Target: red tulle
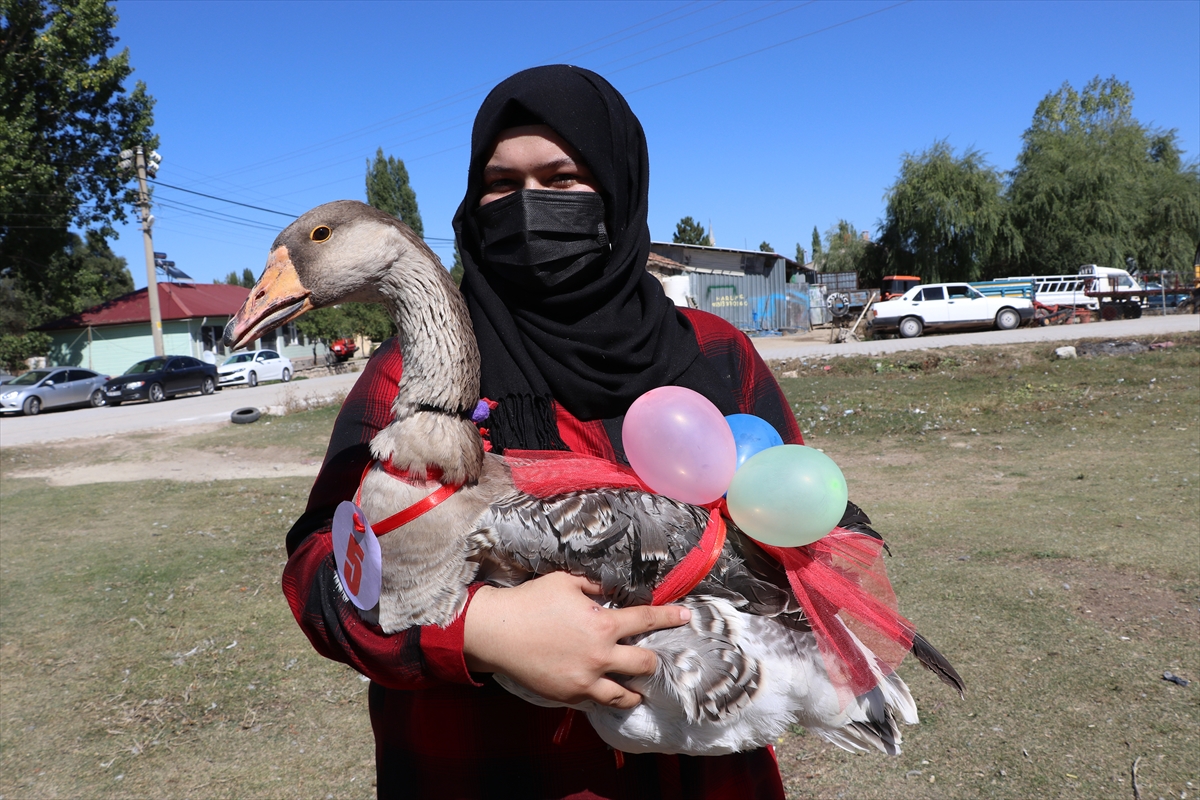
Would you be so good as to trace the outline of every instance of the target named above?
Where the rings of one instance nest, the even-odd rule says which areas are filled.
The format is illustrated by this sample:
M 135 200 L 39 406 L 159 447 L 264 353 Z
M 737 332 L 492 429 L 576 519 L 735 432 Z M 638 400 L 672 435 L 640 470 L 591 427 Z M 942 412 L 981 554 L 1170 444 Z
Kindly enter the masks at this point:
M 812 626 L 830 677 L 838 688 L 860 696 L 878 683 L 862 650 L 854 642 L 849 631 L 883 662 L 879 667 L 885 675 L 896 668 L 911 648 L 914 627 L 898 612 L 896 598 L 882 561 L 883 543 L 874 538 L 837 527 L 817 542 L 801 547 L 783 548 L 759 544 L 786 569 L 791 587 Z M 516 489 L 542 498 L 569 492 L 611 488 L 625 488 L 651 492 L 630 468 L 599 458 L 563 451 L 529 451 L 507 450 L 505 455 Z M 713 506 L 728 514 L 719 500 Z
M 884 674 L 893 671 L 911 649 L 914 626 L 898 612 L 895 595 L 882 562 L 883 543 L 871 537 L 836 527 L 829 535 L 809 545 L 792 548 L 762 547 L 784 566 L 794 593 L 803 608 L 816 635 L 826 666 L 835 685 L 860 695 L 874 687 L 877 682 L 862 651 L 852 640 L 849 630 L 884 663 L 880 668 Z
M 542 498 L 570 492 L 612 488 L 625 488 L 651 492 L 650 488 L 640 481 L 631 468 L 600 458 L 564 451 L 540 451 L 507 449 L 504 457 L 511 469 L 514 485 L 520 491 Z

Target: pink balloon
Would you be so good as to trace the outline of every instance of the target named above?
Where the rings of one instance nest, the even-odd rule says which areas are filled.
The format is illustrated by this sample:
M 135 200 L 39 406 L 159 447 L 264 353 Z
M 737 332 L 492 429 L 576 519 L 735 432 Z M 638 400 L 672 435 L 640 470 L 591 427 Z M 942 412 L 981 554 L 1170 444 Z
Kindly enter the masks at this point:
M 622 431 L 623 446 L 630 464 L 640 479 L 657 493 L 684 502 L 700 505 L 714 501 L 725 493 L 736 470 L 737 452 L 733 434 L 723 415 L 708 399 L 693 390 L 676 386 L 667 386 L 654 389 L 642 395 L 630 407 L 625 416 Z

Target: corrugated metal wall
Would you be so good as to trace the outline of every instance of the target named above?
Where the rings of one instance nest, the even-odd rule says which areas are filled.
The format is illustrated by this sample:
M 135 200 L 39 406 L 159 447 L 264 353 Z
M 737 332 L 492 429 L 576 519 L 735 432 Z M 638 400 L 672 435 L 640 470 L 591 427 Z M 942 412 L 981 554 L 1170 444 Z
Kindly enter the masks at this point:
M 789 325 L 788 300 L 788 289 L 782 269 L 773 269 L 769 276 L 688 272 L 690 294 L 699 309 L 718 315 L 743 331 L 776 330 L 793 326 Z

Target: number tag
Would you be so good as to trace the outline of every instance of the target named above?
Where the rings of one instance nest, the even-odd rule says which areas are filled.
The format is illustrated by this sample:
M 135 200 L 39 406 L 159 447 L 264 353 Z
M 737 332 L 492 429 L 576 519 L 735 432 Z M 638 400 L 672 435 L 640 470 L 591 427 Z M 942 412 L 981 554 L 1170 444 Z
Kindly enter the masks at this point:
M 381 548 L 361 508 L 351 501 L 343 501 L 336 509 L 333 520 L 332 536 L 337 572 L 341 585 L 354 605 L 363 610 L 369 610 L 378 604 L 381 587 Z

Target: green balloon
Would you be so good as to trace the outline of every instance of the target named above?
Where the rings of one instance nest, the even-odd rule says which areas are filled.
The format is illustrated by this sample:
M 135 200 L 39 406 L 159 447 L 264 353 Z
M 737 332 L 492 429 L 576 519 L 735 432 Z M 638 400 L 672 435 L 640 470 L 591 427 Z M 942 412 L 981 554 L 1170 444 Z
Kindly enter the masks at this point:
M 793 547 L 809 544 L 827 535 L 841 520 L 847 506 L 848 490 L 843 473 L 833 460 L 819 451 L 803 445 L 782 445 L 763 450 L 748 459 L 736 472 L 727 493 L 727 502 L 731 518 L 746 534 L 763 543 L 781 547 Z

